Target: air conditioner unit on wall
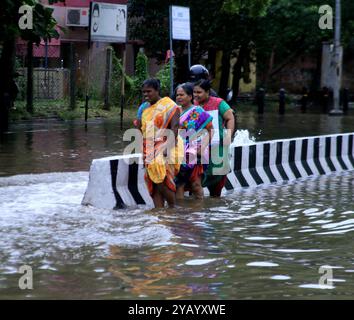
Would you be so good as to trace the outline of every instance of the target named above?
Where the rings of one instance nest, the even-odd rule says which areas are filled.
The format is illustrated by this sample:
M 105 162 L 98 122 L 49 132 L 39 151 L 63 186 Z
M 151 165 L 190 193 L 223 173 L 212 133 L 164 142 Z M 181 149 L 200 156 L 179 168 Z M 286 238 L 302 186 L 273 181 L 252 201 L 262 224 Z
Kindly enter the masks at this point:
M 66 8 L 66 26 L 83 27 L 88 27 L 89 25 L 89 8 Z

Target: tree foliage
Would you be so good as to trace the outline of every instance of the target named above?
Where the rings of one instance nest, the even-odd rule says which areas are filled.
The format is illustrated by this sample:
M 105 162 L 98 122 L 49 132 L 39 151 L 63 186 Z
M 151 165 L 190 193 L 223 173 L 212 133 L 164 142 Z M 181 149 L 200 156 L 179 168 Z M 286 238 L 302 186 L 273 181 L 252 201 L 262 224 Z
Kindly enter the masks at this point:
M 41 38 L 49 39 L 52 38 L 57 38 L 60 34 L 55 30 L 56 22 L 52 15 L 53 9 L 45 7 L 36 0 L 3 0 L 2 7 L 0 15 L 2 24 L 2 28 L 0 30 L 0 42 L 18 37 L 21 37 L 25 40 L 29 40 L 35 43 L 39 43 Z M 21 5 L 30 5 L 33 9 L 33 29 L 29 30 L 21 30 L 18 24 L 20 16 L 18 12 Z M 58 2 L 63 0 L 50 0 L 50 3 Z
M 59 33 L 55 30 L 56 22 L 52 15 L 52 9 L 44 7 L 37 0 L 3 0 L 1 5 L 0 18 L 1 23 L 0 34 L 1 53 L 0 60 L 0 69 L 2 72 L 0 79 L 0 133 L 7 129 L 8 121 L 8 110 L 15 97 L 14 92 L 15 43 L 16 40 L 19 36 L 30 43 L 39 43 L 42 38 L 49 40 L 54 37 L 59 37 Z M 19 27 L 19 8 L 23 5 L 30 5 L 33 9 L 33 28 L 24 30 Z M 57 2 L 62 0 L 52 0 L 51 3 Z
M 323 0 L 226 0 L 204 1 L 198 0 L 192 1 L 146 0 L 131 0 L 130 5 L 130 13 L 132 18 L 131 37 L 144 40 L 149 54 L 163 61 L 168 45 L 168 7 L 172 4 L 191 7 L 192 43 L 193 61 L 197 62 L 205 53 L 214 50 L 221 50 L 227 55 L 238 55 L 242 47 L 248 52 L 242 70 L 246 70 L 245 66 L 248 62 L 252 62 L 252 50 L 246 49 L 253 45 L 257 53 L 257 65 L 260 71 L 264 71 L 268 68 L 270 56 L 274 56 L 275 70 L 300 54 L 315 54 L 320 50 L 323 41 L 331 41 L 333 37 L 333 30 L 321 30 L 318 25 L 320 16 L 319 11 L 320 6 L 324 5 Z M 354 2 L 350 0 L 342 0 L 342 37 L 344 48 L 354 48 Z M 175 41 L 174 46 L 177 58 L 185 49 L 185 43 Z M 335 0 L 329 0 L 325 3 L 335 8 Z M 242 77 L 247 78 L 247 72 L 243 72 Z

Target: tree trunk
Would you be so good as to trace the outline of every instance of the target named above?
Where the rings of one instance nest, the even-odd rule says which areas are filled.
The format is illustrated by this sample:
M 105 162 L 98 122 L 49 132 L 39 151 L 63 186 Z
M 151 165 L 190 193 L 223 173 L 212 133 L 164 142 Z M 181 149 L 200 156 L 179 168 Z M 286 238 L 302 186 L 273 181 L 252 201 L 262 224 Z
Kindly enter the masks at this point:
M 321 76 L 322 58 L 322 48 L 321 46 L 317 49 L 316 58 L 316 68 L 311 85 L 310 91 L 314 92 L 321 89 Z
M 304 47 L 300 46 L 298 50 L 297 50 L 292 54 L 285 59 L 282 63 L 272 70 L 270 74 L 270 78 L 271 78 L 279 72 L 285 67 L 292 62 L 293 62 L 293 60 L 300 56 L 304 51 Z
M 274 67 L 275 50 L 275 46 L 273 46 L 272 49 L 269 61 L 269 64 L 267 72 L 265 77 L 264 86 L 267 87 L 270 77 L 272 71 Z
M 33 42 L 29 41 L 28 40 L 27 47 L 27 99 L 26 110 L 31 114 L 33 114 Z
M 0 68 L 1 72 L 0 81 L 0 134 L 8 130 L 9 120 L 9 109 L 13 104 L 15 97 L 13 90 L 14 86 L 14 76 L 15 54 L 15 39 L 10 39 L 3 42 L 3 47 L 2 54 L 0 60 Z
M 227 94 L 229 77 L 230 69 L 230 52 L 225 50 L 224 52 L 223 50 L 222 63 L 222 69 L 220 83 L 219 90 L 219 96 L 225 99 Z
M 243 67 L 247 52 L 247 48 L 243 45 L 241 45 L 237 59 L 236 63 L 234 64 L 233 71 L 233 81 L 232 83 L 233 97 L 231 102 L 236 102 L 239 92 L 239 87 L 240 81 L 242 78 L 242 67 Z
M 76 49 L 74 43 L 70 43 L 70 110 L 75 110 L 76 106 L 76 77 L 77 73 L 76 54 Z M 105 93 L 105 107 L 107 102 L 106 99 L 106 91 Z M 105 81 L 105 92 L 106 90 L 106 85 L 107 83 Z
M 216 62 L 216 49 L 214 48 L 212 48 L 208 50 L 208 54 L 207 67 L 209 71 L 211 78 L 214 79 L 216 74 L 215 66 Z

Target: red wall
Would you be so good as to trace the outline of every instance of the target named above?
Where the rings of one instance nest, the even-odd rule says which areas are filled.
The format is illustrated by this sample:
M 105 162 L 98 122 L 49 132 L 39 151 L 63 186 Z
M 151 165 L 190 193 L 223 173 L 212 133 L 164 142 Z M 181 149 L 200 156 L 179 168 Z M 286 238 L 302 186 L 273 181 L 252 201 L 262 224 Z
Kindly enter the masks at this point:
M 60 6 L 75 7 L 89 7 L 90 1 L 91 0 L 66 0 L 64 3 L 62 2 L 55 3 L 54 5 Z M 118 4 L 127 4 L 128 0 L 96 0 L 95 2 L 113 3 Z M 40 1 L 43 3 L 48 3 L 48 1 Z

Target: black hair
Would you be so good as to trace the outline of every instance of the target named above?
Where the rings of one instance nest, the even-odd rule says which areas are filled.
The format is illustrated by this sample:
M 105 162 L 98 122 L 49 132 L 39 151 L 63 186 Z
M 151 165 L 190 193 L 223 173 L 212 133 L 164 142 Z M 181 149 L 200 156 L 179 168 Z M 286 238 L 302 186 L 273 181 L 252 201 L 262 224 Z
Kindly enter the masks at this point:
M 175 96 L 177 95 L 177 91 L 179 88 L 183 89 L 183 90 L 188 96 L 192 96 L 192 99 L 194 99 L 193 92 L 193 86 L 189 83 L 184 83 L 182 84 L 177 86 L 176 90 L 175 91 Z
M 202 88 L 203 90 L 207 91 L 207 92 L 211 90 L 211 83 L 210 81 L 205 79 L 202 79 L 198 81 L 194 84 L 194 86 L 198 86 Z
M 96 11 L 98 11 L 98 16 L 99 14 L 99 10 L 100 12 L 99 7 L 99 5 L 96 3 L 93 8 L 93 12 Z
M 155 90 L 160 92 L 161 86 L 160 81 L 159 79 L 151 78 L 152 79 L 148 79 L 143 82 L 142 87 L 143 88 L 145 86 L 155 89 Z
M 124 9 L 121 9 L 122 14 L 123 12 L 124 18 L 125 19 L 126 18 L 126 14 Z

